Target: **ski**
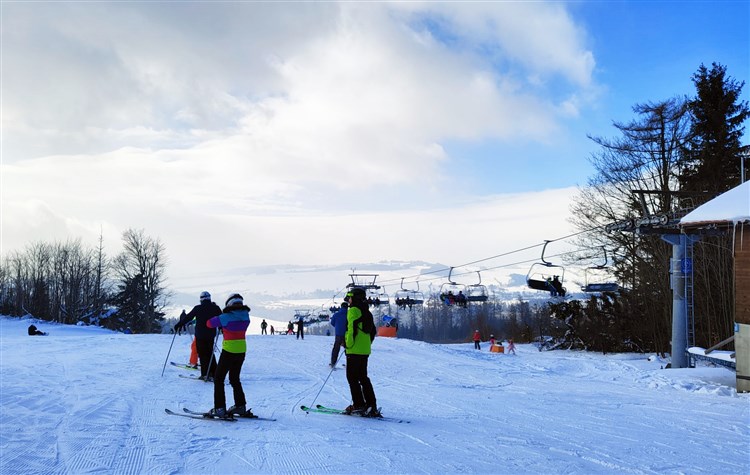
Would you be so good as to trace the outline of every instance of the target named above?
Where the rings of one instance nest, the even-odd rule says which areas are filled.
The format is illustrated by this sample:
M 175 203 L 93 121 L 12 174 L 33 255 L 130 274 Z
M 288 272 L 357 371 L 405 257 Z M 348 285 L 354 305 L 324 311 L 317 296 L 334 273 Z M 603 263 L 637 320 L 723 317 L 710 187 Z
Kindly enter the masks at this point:
M 269 418 L 261 417 L 254 415 L 251 417 L 245 416 L 241 416 L 233 415 L 232 417 L 235 419 L 250 419 L 262 421 L 276 421 L 276 418 Z M 196 415 L 200 415 L 202 416 L 206 413 L 191 410 L 187 408 L 183 408 L 183 411 L 187 414 Z
M 178 413 L 171 410 L 165 407 L 165 412 L 169 415 L 185 417 L 198 420 L 213 420 L 231 422 L 236 422 L 238 419 L 230 418 L 221 418 L 206 416 L 201 413 L 200 415 L 196 414 L 186 413 Z
M 179 377 L 196 381 L 207 382 L 199 377 L 187 375 L 183 374 L 178 374 Z M 230 384 L 227 379 L 224 384 L 226 386 L 230 385 Z M 212 381 L 207 381 L 212 385 L 215 383 Z
M 312 412 L 324 414 L 342 415 L 349 416 L 359 416 L 366 419 L 375 419 L 385 421 L 389 421 L 399 423 L 410 423 L 410 421 L 394 418 L 382 416 L 378 417 L 366 417 L 359 413 L 354 413 L 350 414 L 341 409 L 333 408 L 328 407 L 320 405 L 316 405 L 314 408 L 303 405 L 299 408 L 304 411 L 308 413 Z M 378 410 L 380 411 L 380 407 Z
M 178 363 L 171 361 L 170 362 L 171 365 L 182 369 L 193 370 L 199 370 L 198 366 L 194 366 Z
M 361 412 L 354 412 L 350 414 L 345 412 L 344 410 L 333 408 L 323 406 L 319 404 L 316 405 L 316 409 L 322 412 L 338 414 L 347 415 L 356 415 L 360 416 L 365 417 Z M 375 418 L 383 418 L 381 415 Z M 378 408 L 379 413 L 382 408 Z
M 324 413 L 329 414 L 336 414 L 347 415 L 344 411 L 336 409 L 326 409 L 320 406 L 314 408 L 303 405 L 299 408 L 307 413 L 312 412 Z
M 196 380 L 204 382 L 206 381 L 197 376 L 188 375 L 182 374 L 178 374 L 179 377 L 187 379 Z

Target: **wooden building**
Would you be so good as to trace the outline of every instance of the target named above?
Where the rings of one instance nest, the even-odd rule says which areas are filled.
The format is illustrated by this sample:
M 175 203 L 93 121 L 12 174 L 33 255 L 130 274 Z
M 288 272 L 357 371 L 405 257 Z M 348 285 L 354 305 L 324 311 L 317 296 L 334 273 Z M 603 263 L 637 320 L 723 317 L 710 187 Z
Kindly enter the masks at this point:
M 734 290 L 735 300 L 734 339 L 736 362 L 737 392 L 750 392 L 750 182 L 746 182 L 741 185 L 728 191 L 699 207 L 684 217 L 680 222 L 683 232 L 694 232 L 702 228 L 718 228 L 723 229 L 733 234 L 734 264 Z

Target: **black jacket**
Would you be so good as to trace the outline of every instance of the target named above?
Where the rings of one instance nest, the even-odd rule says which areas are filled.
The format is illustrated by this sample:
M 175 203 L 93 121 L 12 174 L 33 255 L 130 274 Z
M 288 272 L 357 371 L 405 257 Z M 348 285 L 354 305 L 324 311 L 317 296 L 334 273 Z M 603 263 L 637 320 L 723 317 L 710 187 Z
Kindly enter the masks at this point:
M 195 307 L 180 320 L 179 325 L 183 327 L 195 317 L 195 335 L 196 339 L 214 339 L 216 335 L 216 329 L 207 327 L 206 322 L 210 319 L 221 314 L 222 312 L 219 306 L 215 303 L 208 300 L 205 300 Z

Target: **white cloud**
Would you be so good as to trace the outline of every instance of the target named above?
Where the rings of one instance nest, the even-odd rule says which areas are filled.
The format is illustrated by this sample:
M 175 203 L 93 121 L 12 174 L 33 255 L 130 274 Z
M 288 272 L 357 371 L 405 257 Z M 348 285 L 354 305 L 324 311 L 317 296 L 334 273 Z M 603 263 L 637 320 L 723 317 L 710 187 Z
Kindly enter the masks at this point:
M 94 170 L 85 170 L 92 164 L 77 159 L 38 161 L 32 166 L 4 166 L 3 171 L 4 187 L 2 232 L 3 252 L 21 248 L 33 240 L 62 240 L 80 237 L 86 244 L 95 245 L 101 231 L 110 253 L 120 250 L 120 234 L 126 228 L 141 228 L 167 245 L 171 272 L 180 273 L 205 269 L 283 263 L 318 264 L 395 259 L 419 259 L 457 264 L 568 234 L 567 205 L 574 191 L 570 189 L 488 197 L 429 210 L 393 211 L 362 206 L 358 211 L 344 212 L 298 209 L 288 202 L 264 202 L 263 194 L 273 195 L 276 190 L 256 190 L 230 173 L 223 177 L 206 177 L 203 171 L 181 166 L 174 170 L 172 162 L 156 162 L 131 151 L 120 156 L 100 157 Z M 129 168 L 128 162 L 149 161 Z M 213 186 L 220 179 L 231 186 Z M 146 167 L 150 172 L 139 176 Z
M 340 255 L 366 252 L 380 258 L 408 257 L 417 252 L 436 259 L 446 247 L 480 241 L 489 248 L 512 216 L 525 230 L 536 226 L 528 218 L 543 204 L 532 198 L 521 215 L 492 198 L 465 206 L 451 203 L 449 196 L 472 196 L 474 183 L 491 179 L 478 164 L 471 181 L 450 181 L 454 158 L 448 153 L 447 142 L 550 143 L 563 131 L 560 121 L 576 115 L 590 90 L 593 61 L 575 24 L 559 3 L 178 3 L 140 3 L 17 3 L 4 6 L 3 31 L 3 236 L 5 249 L 16 248 L 34 238 L 48 239 L 71 234 L 94 240 L 102 226 L 109 242 L 118 242 L 121 230 L 132 227 L 163 238 L 181 264 L 190 256 L 205 267 L 241 258 L 268 261 L 334 262 Z M 384 195 L 418 198 L 429 206 L 378 211 Z M 469 217 L 465 226 L 445 229 L 445 214 Z M 341 221 L 363 223 L 346 231 L 354 239 L 342 239 Z M 424 28 L 426 18 L 441 22 L 439 29 Z M 517 158 L 505 166 L 524 166 Z

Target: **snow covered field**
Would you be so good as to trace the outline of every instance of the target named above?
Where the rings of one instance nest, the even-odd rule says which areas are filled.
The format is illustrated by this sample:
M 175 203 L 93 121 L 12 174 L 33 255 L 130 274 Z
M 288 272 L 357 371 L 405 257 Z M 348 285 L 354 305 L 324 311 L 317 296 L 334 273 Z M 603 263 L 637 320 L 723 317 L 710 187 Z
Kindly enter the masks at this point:
M 370 363 L 370 375 L 384 415 L 410 421 L 405 423 L 301 412 L 300 404 L 311 404 L 329 374 L 330 337 L 308 336 L 303 342 L 289 336 L 250 336 L 242 378 L 249 404 L 257 415 L 276 418 L 275 422 L 243 420 L 234 423 L 167 416 L 163 408 L 209 409 L 212 404 L 212 385 L 177 376 L 191 372 L 168 366 L 161 377 L 172 335 L 125 335 L 90 327 L 65 326 L 0 317 L 0 474 L 101 474 L 362 473 L 647 473 L 750 474 L 750 394 L 735 394 L 733 371 L 718 366 L 662 371 L 663 361 L 636 354 L 606 355 L 559 351 L 539 352 L 531 345 L 519 345 L 515 356 L 474 350 L 473 344 L 441 345 L 377 337 Z M 332 373 L 316 402 L 338 408 L 350 403 L 343 369 Z M 177 336 L 169 359 L 185 363 L 189 354 L 189 336 Z M 25 332 L 31 322 L 51 335 L 30 337 Z

